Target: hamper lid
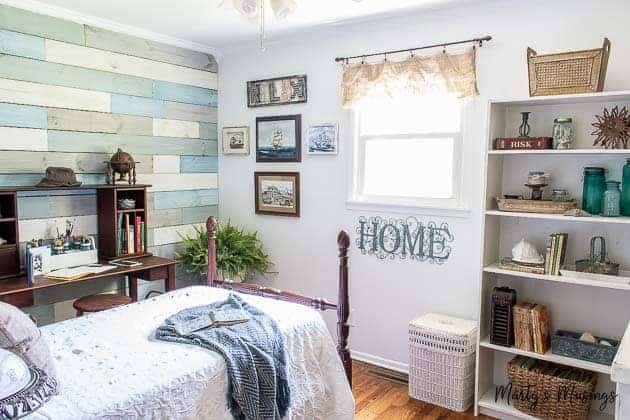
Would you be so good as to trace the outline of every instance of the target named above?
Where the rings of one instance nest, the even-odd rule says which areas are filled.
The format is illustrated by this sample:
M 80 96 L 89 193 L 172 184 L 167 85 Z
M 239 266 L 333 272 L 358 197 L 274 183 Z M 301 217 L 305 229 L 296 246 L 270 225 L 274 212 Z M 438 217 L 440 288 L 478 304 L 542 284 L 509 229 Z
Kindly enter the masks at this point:
M 410 321 L 410 325 L 420 328 L 429 329 L 443 332 L 448 334 L 459 335 L 468 335 L 477 330 L 477 323 L 474 321 L 436 313 L 428 313 L 420 317 Z

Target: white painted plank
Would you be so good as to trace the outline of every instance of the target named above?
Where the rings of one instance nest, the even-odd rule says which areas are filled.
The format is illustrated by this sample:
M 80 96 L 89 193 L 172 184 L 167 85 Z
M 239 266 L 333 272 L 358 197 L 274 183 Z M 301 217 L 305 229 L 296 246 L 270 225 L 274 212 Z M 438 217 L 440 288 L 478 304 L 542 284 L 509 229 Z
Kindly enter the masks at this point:
M 92 48 L 50 40 L 46 40 L 46 60 L 52 62 L 135 76 L 156 80 L 160 80 L 213 89 L 217 89 L 217 75 L 213 73 L 170 64 Z
M 48 85 L 14 80 L 6 79 L 0 79 L 0 102 L 5 102 L 30 105 L 86 110 L 91 111 L 110 112 L 111 102 L 111 95 L 108 93 L 58 86 Z
M 195 228 L 204 229 L 205 225 L 202 223 L 194 224 L 156 228 L 153 231 L 153 245 L 156 246 L 167 244 L 180 242 L 182 241 L 180 235 L 195 236 Z
M 200 128 L 198 122 L 154 118 L 153 121 L 153 135 L 161 137 L 169 137 L 192 138 L 200 138 Z
M 180 174 L 180 156 L 166 155 L 154 155 L 153 158 L 153 172 L 157 174 L 162 173 Z
M 46 151 L 48 147 L 47 134 L 47 130 L 37 129 L 32 129 L 8 127 L 0 127 L 0 150 L 16 150 L 39 151 Z
M 212 189 L 218 188 L 218 174 L 214 173 L 201 173 L 179 174 L 170 174 L 163 173 L 159 174 L 137 174 L 137 182 L 143 184 L 149 184 L 153 186 L 148 189 L 149 192 L 160 191 L 174 191 L 189 190 Z
M 21 240 L 27 241 L 32 239 L 47 238 L 52 238 L 57 237 L 57 227 L 60 232 L 65 232 L 66 220 L 71 220 L 74 224 L 74 234 L 81 235 L 92 235 L 98 232 L 96 215 L 89 215 L 87 216 L 80 216 L 57 218 L 38 219 L 24 220 L 19 222 L 19 236 Z

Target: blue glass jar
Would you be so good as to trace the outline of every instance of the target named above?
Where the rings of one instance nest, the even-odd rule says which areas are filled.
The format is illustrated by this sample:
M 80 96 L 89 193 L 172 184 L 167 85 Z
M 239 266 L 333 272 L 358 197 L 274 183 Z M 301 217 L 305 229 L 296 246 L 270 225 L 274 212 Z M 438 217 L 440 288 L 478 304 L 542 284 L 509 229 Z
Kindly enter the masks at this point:
M 616 181 L 612 181 L 608 180 L 610 181 L 606 181 L 606 189 L 603 194 L 602 198 L 601 211 L 601 216 L 612 217 L 617 217 L 621 215 L 620 210 L 621 197 L 620 182 Z
M 630 159 L 627 159 L 627 161 L 623 168 L 622 183 L 622 188 L 621 209 L 622 215 L 630 217 Z
M 605 189 L 605 169 L 600 167 L 586 167 L 584 170 L 583 189 L 582 194 L 582 209 L 593 215 L 599 215 L 601 212 L 602 197 Z

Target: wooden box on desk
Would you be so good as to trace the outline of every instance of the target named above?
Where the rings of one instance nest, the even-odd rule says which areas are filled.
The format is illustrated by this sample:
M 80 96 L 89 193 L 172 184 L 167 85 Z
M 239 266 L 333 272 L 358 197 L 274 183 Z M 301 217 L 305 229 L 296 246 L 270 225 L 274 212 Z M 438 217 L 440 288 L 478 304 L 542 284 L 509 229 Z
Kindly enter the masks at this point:
M 148 242 L 147 230 L 148 222 L 148 208 L 147 189 L 151 185 L 134 185 L 121 184 L 117 185 L 107 185 L 97 187 L 97 194 L 98 225 L 99 233 L 99 255 L 101 259 L 110 260 L 121 258 L 131 258 L 152 255 L 146 251 Z M 130 253 L 120 247 L 121 236 L 119 231 L 120 220 L 126 216 L 132 221 L 136 216 L 140 217 L 145 226 L 143 237 L 144 248 L 139 252 Z M 135 209 L 119 209 L 119 204 L 120 199 L 135 199 Z

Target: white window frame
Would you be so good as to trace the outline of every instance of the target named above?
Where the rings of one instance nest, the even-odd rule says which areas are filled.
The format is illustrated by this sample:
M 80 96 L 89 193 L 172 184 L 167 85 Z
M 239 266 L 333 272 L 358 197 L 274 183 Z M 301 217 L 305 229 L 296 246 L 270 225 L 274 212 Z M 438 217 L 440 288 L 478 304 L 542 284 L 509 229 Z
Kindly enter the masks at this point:
M 357 110 L 352 110 L 352 118 L 354 127 L 349 182 L 349 195 L 346 207 L 350 210 L 407 213 L 411 212 L 419 214 L 458 217 L 463 218 L 470 216 L 470 209 L 465 205 L 463 195 L 463 164 L 465 113 L 463 105 L 460 123 L 460 128 L 458 132 L 436 133 L 420 133 L 361 135 L 361 112 Z M 364 181 L 365 153 L 365 141 L 380 138 L 395 140 L 430 138 L 453 138 L 453 196 L 449 198 L 420 198 L 393 196 L 369 195 L 362 194 L 362 186 Z

